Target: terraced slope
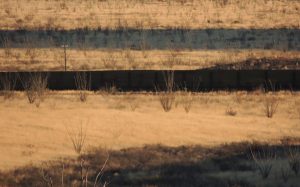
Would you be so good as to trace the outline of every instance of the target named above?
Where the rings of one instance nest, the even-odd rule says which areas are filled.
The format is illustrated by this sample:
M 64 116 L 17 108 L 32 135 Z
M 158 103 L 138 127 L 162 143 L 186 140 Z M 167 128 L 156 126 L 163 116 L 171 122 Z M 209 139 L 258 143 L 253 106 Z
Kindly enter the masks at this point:
M 87 1 L 81 0 L 0 0 L 0 14 L 1 18 L 0 27 L 0 71 L 21 70 L 62 70 L 66 59 L 69 70 L 87 69 L 91 70 L 132 69 L 197 69 L 211 67 L 221 64 L 243 63 L 248 60 L 260 61 L 262 59 L 288 61 L 296 61 L 295 65 L 286 66 L 290 69 L 299 68 L 297 64 L 300 54 L 300 25 L 300 2 L 292 0 L 255 0 L 251 1 L 243 0 L 204 0 L 200 1 L 190 0 L 91 0 Z M 253 67 L 275 69 L 282 66 L 267 66 L 263 65 Z M 69 45 L 66 52 L 60 47 L 65 44 Z
M 149 28 L 153 29 L 162 28 L 182 28 L 193 29 L 216 28 L 259 28 L 263 29 L 270 28 L 299 28 L 299 20 L 300 2 L 296 0 L 200 0 L 102 0 L 11 0 L 0 0 L 0 13 L 1 19 L 0 28 L 13 30 L 18 29 L 64 29 L 68 30 L 72 29 L 85 28 L 94 29 L 103 28 L 111 30 L 122 28 Z

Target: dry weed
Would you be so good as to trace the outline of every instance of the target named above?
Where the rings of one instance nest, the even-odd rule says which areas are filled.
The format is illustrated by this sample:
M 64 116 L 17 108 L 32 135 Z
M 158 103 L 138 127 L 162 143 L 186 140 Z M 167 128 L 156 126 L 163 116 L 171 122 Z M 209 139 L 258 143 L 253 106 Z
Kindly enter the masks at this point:
M 263 179 L 267 179 L 270 174 L 271 170 L 273 166 L 273 162 L 276 158 L 276 154 L 275 151 L 270 149 L 270 147 L 263 146 L 265 147 L 258 148 L 256 149 L 250 148 L 251 157 L 255 163 L 256 167 L 258 168 L 259 172 Z
M 87 134 L 87 127 L 89 122 L 88 121 L 85 123 L 85 127 L 83 127 L 83 121 L 81 121 L 80 126 L 79 128 L 75 129 L 70 129 L 67 125 L 66 127 L 67 133 L 72 143 L 74 151 L 79 155 L 80 155 L 84 148 Z
M 159 100 L 161 105 L 165 112 L 169 112 L 172 108 L 176 97 L 175 98 L 175 94 L 171 92 L 172 93 L 168 92 L 163 92 L 165 93 L 159 93 Z
M 228 105 L 226 109 L 225 114 L 231 116 L 236 116 L 237 114 L 237 110 L 233 107 L 235 106 L 229 105 Z
M 135 111 L 139 106 L 139 103 L 136 97 L 132 95 L 130 95 L 125 98 L 128 103 L 131 110 L 131 111 Z
M 37 73 L 30 73 L 28 76 L 27 80 L 21 80 L 22 83 L 25 90 L 26 95 L 28 99 L 29 103 L 36 103 L 36 106 L 39 107 L 40 103 L 40 102 L 44 100 L 44 96 L 47 88 L 48 75 L 47 74 Z
M 181 101 L 184 109 L 186 113 L 189 113 L 191 109 L 192 105 L 194 101 L 194 95 L 193 97 L 192 92 L 188 91 L 189 90 L 185 89 L 181 97 Z
M 175 97 L 174 88 L 174 71 L 167 71 L 163 74 L 164 80 L 165 91 L 163 91 L 160 93 L 158 93 L 160 91 L 159 87 L 156 87 L 157 92 L 158 94 L 160 103 L 165 112 L 169 112 L 172 108 L 175 101 L 176 95 Z
M 90 91 L 91 85 L 91 75 L 89 75 L 85 72 L 77 72 L 74 78 L 75 79 L 75 83 L 76 87 L 79 92 L 79 98 L 81 102 L 85 102 L 87 100 L 88 94 L 89 89 Z
M 276 112 L 279 104 L 279 99 L 274 95 L 265 95 L 263 99 L 263 103 L 265 114 L 268 118 L 272 118 Z

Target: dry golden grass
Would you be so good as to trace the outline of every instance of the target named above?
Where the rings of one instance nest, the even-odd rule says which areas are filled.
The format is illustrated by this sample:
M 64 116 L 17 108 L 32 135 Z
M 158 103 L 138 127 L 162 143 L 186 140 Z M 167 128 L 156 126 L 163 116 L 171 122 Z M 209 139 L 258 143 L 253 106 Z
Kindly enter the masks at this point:
M 165 50 L 151 50 L 141 51 L 124 49 L 126 50 L 81 50 L 69 49 L 67 52 L 67 62 L 68 70 L 79 70 L 91 69 L 95 70 L 132 69 L 142 69 L 146 70 L 155 69 L 188 69 L 192 69 L 205 68 L 220 64 L 234 63 L 251 59 L 270 58 L 299 59 L 300 57 L 300 52 L 296 51 L 288 51 L 286 52 L 278 50 L 199 50 L 186 50 L 176 51 L 176 59 L 173 58 L 175 51 Z M 0 70 L 4 71 L 7 70 L 64 70 L 64 54 L 63 49 L 51 48 L 46 49 L 35 49 L 35 61 L 32 61 L 30 57 L 26 54 L 26 49 L 10 49 L 9 55 L 8 57 L 5 50 L 0 48 Z M 130 58 L 128 58 L 128 53 L 130 54 Z
M 102 147 L 112 149 L 117 149 L 142 146 L 146 144 L 163 144 L 169 146 L 192 145 L 198 144 L 204 146 L 215 146 L 225 143 L 245 141 L 266 141 L 271 142 L 284 137 L 300 137 L 299 115 L 294 103 L 300 101 L 300 93 L 280 92 L 275 94 L 280 101 L 276 114 L 271 118 L 265 117 L 265 110 L 262 104 L 265 95 L 258 93 L 238 92 L 240 102 L 236 102 L 236 93 L 218 92 L 193 94 L 193 104 L 188 114 L 185 111 L 184 106 L 180 104 L 168 113 L 164 112 L 159 102 L 159 96 L 150 94 L 123 94 L 107 95 L 90 93 L 89 98 L 85 103 L 78 101 L 78 93 L 74 91 L 66 91 L 64 92 L 49 92 L 46 100 L 42 102 L 38 108 L 29 104 L 24 93 L 17 92 L 12 100 L 5 100 L 1 96 L 0 101 L 0 153 L 0 168 L 4 170 L 30 163 L 36 164 L 41 161 L 75 155 L 72 144 L 65 127 L 72 129 L 77 129 L 81 127 L 82 122 L 88 122 L 87 132 L 85 142 L 85 150 L 94 147 Z M 229 116 L 224 113 L 228 105 L 235 102 L 235 108 L 239 112 L 235 117 Z M 133 110 L 129 104 L 133 97 L 138 106 Z
M 148 1 L 138 0 L 103 0 L 105 1 L 91 0 L 87 1 L 81 0 L 0 0 L 0 17 L 1 15 L 0 29 L 17 29 L 21 28 L 32 29 L 53 29 L 51 28 L 65 29 L 88 28 L 93 29 L 102 28 L 115 29 L 138 28 L 190 28 L 194 29 L 203 28 L 280 28 L 284 27 L 293 28 L 299 28 L 300 1 L 282 0 L 230 0 L 226 1 L 220 0 L 203 0 L 199 1 L 191 0 L 180 0 L 176 1 L 166 0 L 152 0 Z

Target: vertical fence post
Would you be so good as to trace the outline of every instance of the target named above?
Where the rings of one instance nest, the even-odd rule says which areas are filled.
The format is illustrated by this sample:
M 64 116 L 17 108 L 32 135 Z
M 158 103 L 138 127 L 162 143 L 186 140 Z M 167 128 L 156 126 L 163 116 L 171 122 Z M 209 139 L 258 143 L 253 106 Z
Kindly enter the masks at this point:
M 239 70 L 235 72 L 237 73 L 236 76 L 236 81 L 237 89 L 240 90 L 241 89 L 240 85 L 241 87 L 240 82 L 240 71 Z
M 66 47 L 67 49 L 68 45 L 64 44 L 60 47 L 63 47 L 64 51 L 64 70 L 67 71 L 67 60 Z
M 293 90 L 296 89 L 296 72 L 294 69 L 292 72 L 292 88 Z
M 131 90 L 132 89 L 131 78 L 132 80 L 131 75 L 131 71 L 129 70 L 127 75 L 129 76 L 127 76 L 128 88 L 126 89 Z
M 210 91 L 214 90 L 213 89 L 213 85 L 214 87 L 213 82 L 213 71 L 209 71 L 209 79 Z

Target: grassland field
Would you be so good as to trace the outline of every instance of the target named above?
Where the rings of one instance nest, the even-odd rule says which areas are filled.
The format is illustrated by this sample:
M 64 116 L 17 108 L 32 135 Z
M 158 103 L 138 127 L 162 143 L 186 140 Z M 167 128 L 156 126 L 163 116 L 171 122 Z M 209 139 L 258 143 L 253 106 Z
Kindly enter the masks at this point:
M 300 154 L 300 92 L 291 90 L 267 92 L 260 90 L 250 92 L 242 91 L 217 91 L 198 93 L 193 93 L 183 89 L 175 92 L 171 89 L 166 92 L 120 92 L 113 87 L 93 92 L 88 89 L 84 79 L 75 80 L 79 90 L 52 91 L 47 89 L 47 85 L 42 79 L 36 78 L 24 84 L 25 92 L 13 91 L 14 84 L 0 79 L 0 142 L 0 186 L 162 186 L 299 186 Z M 136 29 L 141 30 L 203 30 L 208 29 L 265 30 L 300 30 L 300 1 L 294 0 L 126 0 L 0 0 L 0 29 L 2 33 L 8 31 L 38 31 L 105 30 L 110 31 Z M 33 45 L 18 47 L 6 45 L 17 40 L 19 36 L 9 38 L 1 37 L 0 60 L 0 71 L 63 71 L 65 59 L 69 70 L 186 70 L 206 68 L 229 64 L 242 63 L 249 60 L 274 59 L 274 64 L 283 69 L 300 69 L 299 61 L 298 36 L 284 33 L 282 39 L 280 33 L 268 49 L 269 40 L 260 35 L 254 43 L 237 41 L 238 48 L 223 48 L 226 40 L 214 49 L 198 48 L 175 48 L 133 49 L 129 47 L 110 48 L 106 46 L 102 48 L 60 48 L 56 46 L 37 47 Z M 282 61 L 290 61 L 289 65 L 278 65 Z M 212 44 L 220 39 L 212 37 Z M 278 48 L 283 40 L 283 49 Z M 267 65 L 263 68 L 273 69 Z M 171 83 L 165 85 L 173 87 Z

